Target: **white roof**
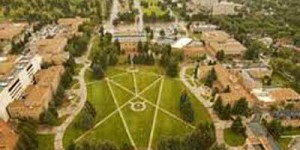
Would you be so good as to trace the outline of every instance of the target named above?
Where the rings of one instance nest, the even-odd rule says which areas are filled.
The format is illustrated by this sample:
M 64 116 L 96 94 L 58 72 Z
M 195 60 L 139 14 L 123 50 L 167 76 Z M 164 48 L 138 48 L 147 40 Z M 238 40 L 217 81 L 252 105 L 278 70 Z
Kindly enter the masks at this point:
M 181 49 L 185 46 L 192 42 L 192 39 L 190 38 L 182 38 L 178 40 L 173 44 L 172 43 L 172 48 L 176 48 Z
M 259 101 L 266 102 L 266 103 L 275 102 L 275 101 L 274 99 L 270 97 L 268 90 L 258 89 L 254 89 L 252 90 L 252 94 L 254 94 Z

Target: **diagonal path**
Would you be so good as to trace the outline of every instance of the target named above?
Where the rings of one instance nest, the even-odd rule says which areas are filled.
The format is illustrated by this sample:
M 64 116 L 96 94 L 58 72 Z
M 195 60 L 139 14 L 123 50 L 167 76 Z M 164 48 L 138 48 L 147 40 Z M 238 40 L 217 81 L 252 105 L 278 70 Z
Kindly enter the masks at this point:
M 163 89 L 164 77 L 161 81 L 160 85 L 159 94 L 157 98 L 156 107 L 153 119 L 153 122 L 150 135 L 148 146 L 148 150 L 152 150 L 151 149 L 153 138 L 154 133 L 157 119 L 158 111 L 158 107 L 160 103 L 162 90 Z
M 158 107 L 160 111 L 161 110 L 164 113 L 171 117 L 184 123 L 194 129 L 195 127 L 192 125 L 183 120 L 172 113 L 166 110 L 165 109 L 155 105 L 156 104 L 154 104 L 149 100 L 143 97 L 139 94 L 138 96 L 137 94 L 137 97 L 145 101 L 154 107 Z M 132 94 L 136 94 L 132 92 L 132 91 L 121 85 L 120 84 L 113 81 L 110 82 L 112 83 L 126 91 Z M 159 79 L 156 80 L 156 81 L 151 84 L 156 84 L 156 83 Z
M 107 116 L 101 120 L 96 124 L 95 124 L 93 128 L 90 129 L 83 134 L 74 141 L 77 142 L 79 141 L 94 130 L 99 126 L 109 119 L 110 118 L 117 113 L 118 113 L 118 108 L 116 109 Z M 134 97 L 132 98 L 121 106 L 120 105 L 120 109 L 124 108 L 125 106 L 129 104 L 132 100 L 136 99 L 136 97 Z
M 136 145 L 129 130 L 128 126 L 126 122 L 123 114 L 121 110 L 115 95 L 115 93 L 114 93 L 110 83 L 110 79 L 107 78 L 106 81 L 107 79 L 107 83 L 111 93 L 114 101 L 116 105 L 120 116 L 126 131 L 128 135 L 130 141 L 132 145 L 135 149 L 137 149 L 136 146 Z
M 136 77 L 134 72 L 132 72 L 132 75 L 134 83 L 135 91 L 135 95 L 139 94 L 138 93 L 138 89 L 137 84 Z

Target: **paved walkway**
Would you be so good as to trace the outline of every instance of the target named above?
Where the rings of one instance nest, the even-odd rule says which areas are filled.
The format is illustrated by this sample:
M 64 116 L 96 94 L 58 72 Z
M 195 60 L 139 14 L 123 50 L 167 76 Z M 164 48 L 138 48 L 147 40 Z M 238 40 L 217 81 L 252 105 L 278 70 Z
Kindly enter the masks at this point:
M 84 79 L 84 75 L 87 68 L 88 69 L 90 65 L 90 60 L 89 62 L 88 57 L 91 51 L 94 41 L 96 38 L 95 34 L 91 39 L 89 44 L 88 47 L 86 54 L 81 58 L 82 62 L 84 62 L 84 66 L 80 71 L 78 78 L 77 78 L 79 82 L 80 86 L 79 92 L 80 94 L 80 99 L 78 104 L 72 110 L 74 111 L 70 112 L 70 113 L 69 117 L 59 126 L 54 129 L 56 134 L 55 133 L 54 146 L 55 150 L 62 150 L 64 149 L 63 144 L 63 137 L 65 132 L 67 128 L 71 123 L 77 115 L 81 111 L 84 106 L 87 99 L 87 91 L 86 84 Z

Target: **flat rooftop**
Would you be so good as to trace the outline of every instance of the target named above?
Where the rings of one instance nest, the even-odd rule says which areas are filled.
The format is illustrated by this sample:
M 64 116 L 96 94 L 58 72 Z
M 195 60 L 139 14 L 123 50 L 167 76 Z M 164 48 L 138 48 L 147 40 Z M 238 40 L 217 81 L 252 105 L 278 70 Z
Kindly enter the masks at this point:
M 14 39 L 17 36 L 23 32 L 29 25 L 28 23 L 19 23 L 3 22 L 5 23 L 0 23 L 0 40 L 6 40 L 10 41 Z
M 67 38 L 61 37 L 55 37 L 57 38 L 47 39 L 42 39 L 36 42 L 36 49 L 37 53 L 42 54 L 40 55 L 47 54 L 57 54 L 63 52 L 65 47 L 67 44 Z

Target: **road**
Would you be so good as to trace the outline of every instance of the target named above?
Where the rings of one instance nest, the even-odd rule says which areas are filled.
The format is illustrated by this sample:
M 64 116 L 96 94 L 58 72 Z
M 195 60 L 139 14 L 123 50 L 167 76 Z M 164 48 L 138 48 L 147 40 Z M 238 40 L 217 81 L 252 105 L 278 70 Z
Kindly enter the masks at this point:
M 120 0 L 113 0 L 112 6 L 113 5 L 111 9 L 110 19 L 109 20 L 108 27 L 106 27 L 110 33 L 114 33 L 114 19 L 115 21 L 118 17 L 119 9 L 119 4 L 120 6 L 119 1 Z
M 86 83 L 84 79 L 85 70 L 89 68 L 91 62 L 88 59 L 88 57 L 91 51 L 93 44 L 93 43 L 96 38 L 95 34 L 91 39 L 89 44 L 88 47 L 86 54 L 80 58 L 79 59 L 84 65 L 84 66 L 80 71 L 79 75 L 77 78 L 79 82 L 80 86 L 79 92 L 80 94 L 80 100 L 76 107 L 73 108 L 72 111 L 67 119 L 58 127 L 53 131 L 56 132 L 54 142 L 54 146 L 55 150 L 62 150 L 64 149 L 63 144 L 63 137 L 65 132 L 67 128 L 75 118 L 80 112 L 84 106 L 87 99 L 87 92 Z
M 142 33 L 141 32 L 143 31 L 144 27 L 143 15 L 143 11 L 142 9 L 140 0 L 134 0 L 134 6 L 138 11 L 138 17 L 137 21 L 139 22 L 136 23 L 137 29 L 138 27 L 138 32 Z

